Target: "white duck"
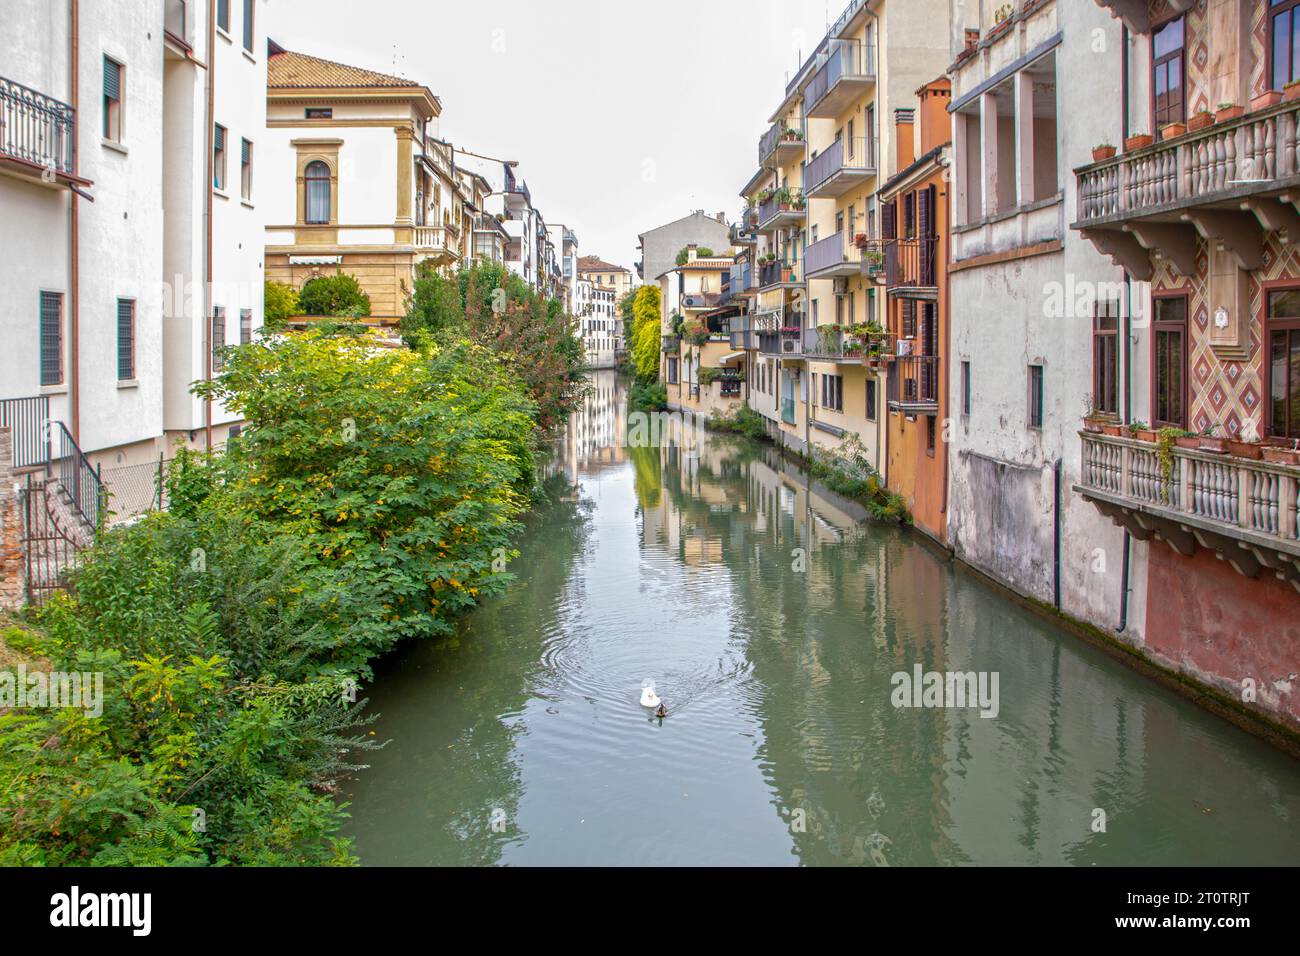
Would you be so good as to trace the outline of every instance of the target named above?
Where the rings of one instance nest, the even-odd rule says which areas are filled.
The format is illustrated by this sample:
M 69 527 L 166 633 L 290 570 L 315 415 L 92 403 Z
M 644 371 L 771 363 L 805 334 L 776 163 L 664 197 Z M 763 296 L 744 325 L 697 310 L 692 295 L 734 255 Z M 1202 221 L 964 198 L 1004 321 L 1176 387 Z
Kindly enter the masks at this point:
M 640 702 L 641 706 L 649 708 L 656 708 L 660 705 L 661 701 L 655 691 L 655 686 L 653 681 L 643 681 Z

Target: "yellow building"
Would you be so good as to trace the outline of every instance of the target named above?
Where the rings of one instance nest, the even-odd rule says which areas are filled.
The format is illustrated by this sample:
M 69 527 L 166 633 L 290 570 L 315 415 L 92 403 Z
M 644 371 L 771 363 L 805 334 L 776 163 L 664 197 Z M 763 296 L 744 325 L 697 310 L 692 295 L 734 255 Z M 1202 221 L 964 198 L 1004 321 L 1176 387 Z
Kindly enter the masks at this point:
M 266 190 L 259 202 L 266 206 L 266 277 L 299 288 L 312 277 L 342 272 L 355 277 L 371 300 L 371 322 L 392 325 L 403 316 L 418 264 L 428 261 L 443 267 L 459 261 L 465 228 L 463 195 L 459 193 L 450 147 L 435 137 L 442 104 L 428 88 L 409 80 L 273 47 L 268 66 L 267 97 Z
M 731 256 L 701 258 L 694 247 L 688 247 L 685 262 L 658 277 L 661 293 L 661 329 L 664 345 L 660 376 L 666 387 L 670 409 L 690 412 L 707 417 L 730 414 L 742 403 L 746 353 L 732 348 L 727 320 L 721 316 L 734 261 Z

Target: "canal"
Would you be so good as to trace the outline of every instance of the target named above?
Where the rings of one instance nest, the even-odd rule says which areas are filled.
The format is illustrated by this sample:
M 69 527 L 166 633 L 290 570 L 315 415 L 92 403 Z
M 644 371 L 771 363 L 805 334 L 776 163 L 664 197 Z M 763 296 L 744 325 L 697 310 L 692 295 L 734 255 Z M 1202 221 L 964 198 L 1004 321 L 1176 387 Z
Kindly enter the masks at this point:
M 455 640 L 410 644 L 382 661 L 369 693 L 377 738 L 389 742 L 344 789 L 352 817 L 347 830 L 363 863 L 396 865 L 561 864 L 982 865 L 1293 864 L 1300 859 L 1300 764 L 1121 665 L 962 574 L 904 530 L 863 522 L 860 509 L 819 487 L 768 447 L 720 435 L 691 447 L 625 448 L 624 384 L 611 373 L 597 373 L 594 392 L 557 450 L 551 500 L 531 516 L 509 592 L 472 615 Z M 980 707 L 895 707 L 895 673 L 912 674 L 921 671 L 996 674 L 996 716 L 982 717 Z M 644 679 L 652 679 L 671 714 L 658 721 L 638 701 Z

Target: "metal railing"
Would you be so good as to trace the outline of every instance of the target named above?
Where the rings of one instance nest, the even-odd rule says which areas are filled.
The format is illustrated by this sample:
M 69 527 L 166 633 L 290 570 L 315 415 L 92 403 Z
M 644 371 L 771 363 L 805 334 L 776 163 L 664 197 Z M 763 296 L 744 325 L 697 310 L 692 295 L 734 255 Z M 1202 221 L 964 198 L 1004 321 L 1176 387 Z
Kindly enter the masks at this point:
M 855 243 L 850 233 L 837 233 L 806 247 L 804 258 L 804 276 L 813 277 L 818 273 L 840 267 L 852 271 L 860 271 L 864 250 Z
M 801 147 L 805 146 L 806 136 L 806 121 L 801 119 L 797 124 L 792 125 L 782 122 L 774 123 L 760 139 L 759 148 L 759 162 L 762 166 L 776 150 L 778 146 L 785 144 Z
M 75 130 L 75 112 L 71 106 L 6 78 L 0 76 L 0 155 L 7 156 L 47 169 L 71 175 L 74 168 Z
M 12 465 L 15 469 L 32 467 L 46 464 L 50 459 L 50 431 L 48 426 L 50 411 L 50 401 L 48 396 L 30 397 L 0 400 L 0 428 L 8 428 L 11 432 Z
M 814 110 L 842 79 L 870 79 L 876 76 L 874 49 L 856 40 L 832 39 L 824 61 L 810 81 L 806 94 L 807 111 Z
M 866 326 L 841 327 L 828 325 L 806 329 L 803 336 L 802 354 L 807 357 L 855 363 L 859 362 L 884 363 L 887 358 L 892 358 L 894 350 L 894 335 L 882 329 L 873 329 Z
M 93 467 L 62 422 L 52 422 L 50 426 L 51 466 L 57 465 L 58 480 L 78 515 L 92 528 L 99 529 L 104 512 L 105 500 L 104 488 L 98 469 Z
M 800 283 L 800 264 L 796 262 L 777 261 L 761 264 L 759 272 L 759 287 L 763 288 L 784 283 Z
M 895 356 L 890 369 L 887 390 L 889 407 L 904 411 L 936 411 L 938 406 L 939 384 L 939 357 L 928 355 Z
M 166 0 L 164 15 L 164 28 L 166 33 L 185 44 L 189 44 L 187 29 L 187 0 Z
M 863 274 L 872 276 L 883 274 L 888 288 L 937 288 L 937 261 L 939 246 L 937 237 L 926 238 L 882 239 L 868 240 L 863 257 Z
M 1300 474 L 1295 467 L 1174 446 L 1163 463 L 1159 445 L 1130 438 L 1082 432 L 1081 488 L 1102 493 L 1112 500 L 1148 511 L 1173 513 L 1184 522 L 1219 531 L 1231 537 L 1249 537 L 1258 542 L 1278 545 L 1287 552 L 1300 555 Z
M 760 203 L 758 217 L 760 228 L 767 226 L 771 221 L 783 214 L 788 214 L 793 218 L 802 219 L 806 209 L 806 200 L 800 195 L 792 195 L 791 198 L 783 200 L 775 196 Z
M 661 351 L 665 353 L 680 352 L 681 344 L 681 335 L 661 335 Z
M 847 172 L 868 174 L 876 171 L 876 140 L 863 137 L 850 139 L 837 139 L 808 163 L 805 172 L 805 192 L 811 195 L 838 175 Z

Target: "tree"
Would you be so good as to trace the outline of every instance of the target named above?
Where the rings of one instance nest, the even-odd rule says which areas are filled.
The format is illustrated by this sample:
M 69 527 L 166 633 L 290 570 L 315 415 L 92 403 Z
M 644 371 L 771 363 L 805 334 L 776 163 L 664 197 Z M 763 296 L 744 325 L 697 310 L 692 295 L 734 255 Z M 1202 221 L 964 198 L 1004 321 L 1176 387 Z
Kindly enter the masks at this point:
M 290 317 L 301 314 L 299 310 L 299 295 L 290 285 L 272 280 L 266 280 L 264 284 L 264 325 L 273 328 L 280 326 Z
M 632 306 L 634 333 L 632 341 L 633 358 L 638 379 L 650 382 L 658 378 L 661 349 L 661 294 L 659 288 L 653 285 L 643 285 L 637 290 Z
M 418 271 L 406 312 L 399 324 L 399 328 L 405 338 L 410 339 L 419 331 L 434 332 L 462 326 L 464 321 L 464 311 L 461 291 L 457 283 L 422 264 Z
M 321 276 L 308 280 L 303 286 L 299 294 L 299 306 L 301 314 L 317 316 L 351 317 L 356 318 L 371 315 L 371 302 L 354 276 L 339 272 L 332 276 Z

